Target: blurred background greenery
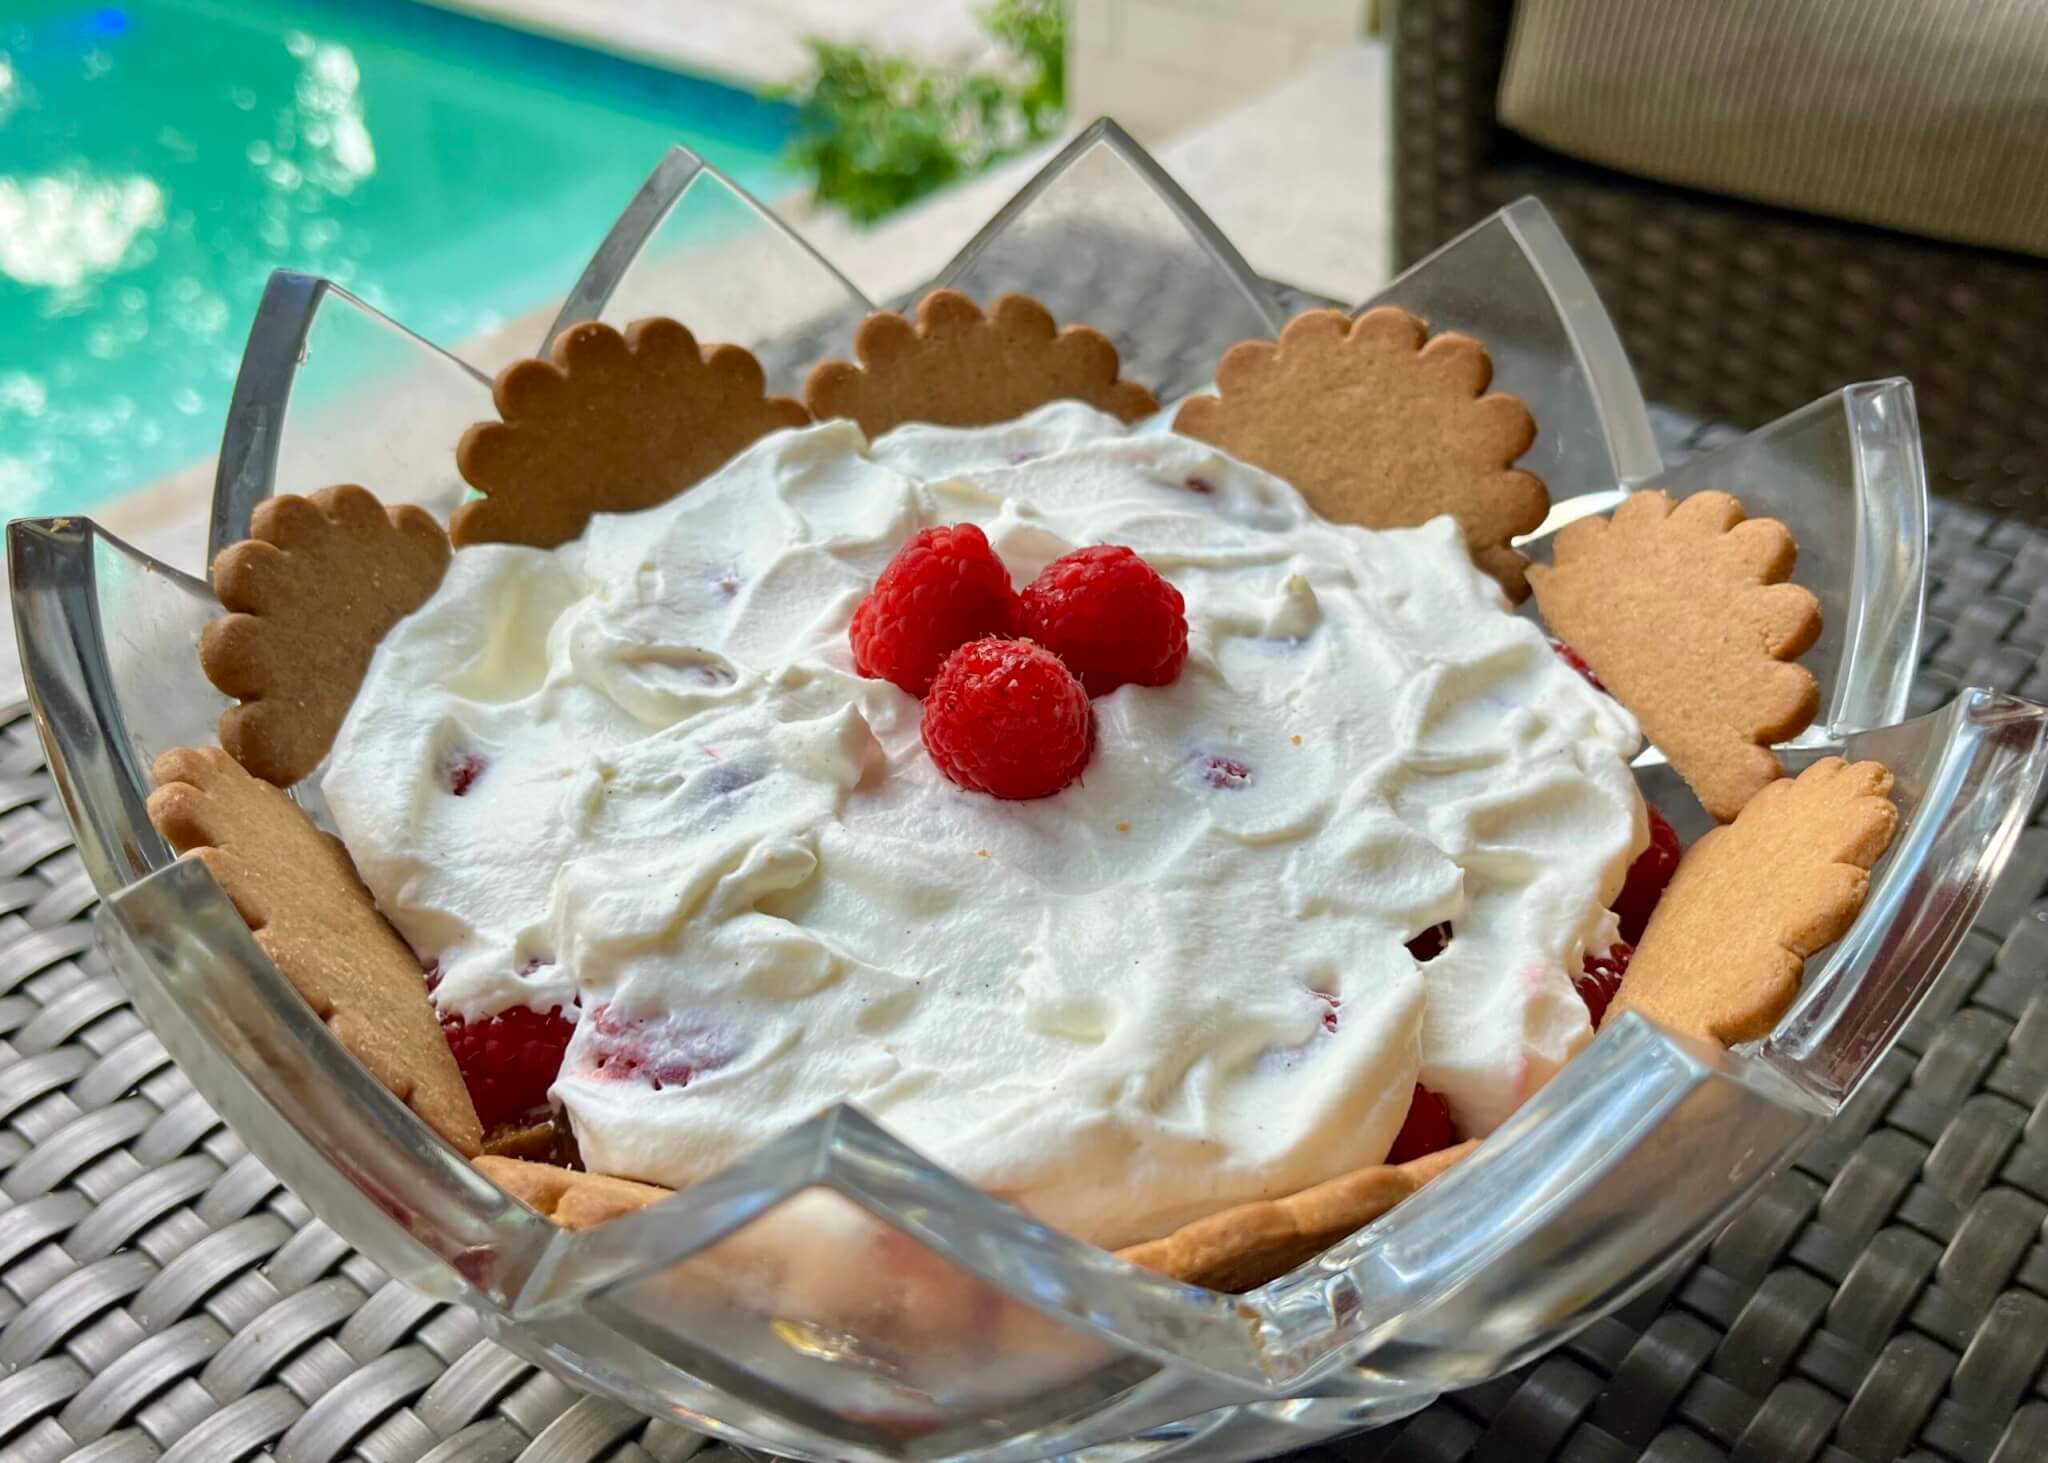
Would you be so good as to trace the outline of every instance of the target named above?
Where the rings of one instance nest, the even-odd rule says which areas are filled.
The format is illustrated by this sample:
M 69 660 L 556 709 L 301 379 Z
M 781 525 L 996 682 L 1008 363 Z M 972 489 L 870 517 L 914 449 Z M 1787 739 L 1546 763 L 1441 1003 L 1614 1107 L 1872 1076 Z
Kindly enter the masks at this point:
M 968 70 L 935 67 L 903 55 L 881 53 L 866 45 L 807 39 L 813 63 L 808 76 L 782 93 L 799 108 L 791 159 L 813 177 L 817 201 L 841 208 L 856 222 L 867 224 L 1057 134 L 1064 114 L 1067 0 L 997 0 L 976 14 L 1000 54 L 994 67 Z

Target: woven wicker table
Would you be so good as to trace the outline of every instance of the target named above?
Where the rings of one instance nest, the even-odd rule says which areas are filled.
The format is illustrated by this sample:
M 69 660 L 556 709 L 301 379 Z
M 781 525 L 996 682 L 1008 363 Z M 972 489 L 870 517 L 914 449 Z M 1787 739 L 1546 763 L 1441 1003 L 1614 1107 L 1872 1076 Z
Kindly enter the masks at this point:
M 92 896 L 27 719 L 17 712 L 0 727 L 0 1460 L 11 1463 L 363 1459 L 368 1463 L 633 1463 L 725 1454 L 685 1430 L 582 1395 L 488 1342 L 465 1312 L 418 1298 L 345 1245 L 242 1149 L 142 1026 L 91 940 Z M 1920 1017 L 1818 1148 L 1768 1190 L 1691 1269 L 1532 1367 L 1314 1456 L 1363 1460 L 1621 1463 L 1625 1460 L 1935 1460 L 2011 1463 L 2048 1458 L 2048 949 L 2048 826 L 2038 808 L 2011 870 Z M 1967 681 L 2048 699 L 2048 535 L 1945 506 L 1936 513 L 1930 634 L 1916 709 L 1930 709 Z M 1696 444 L 1705 431 L 1667 419 L 1667 436 Z

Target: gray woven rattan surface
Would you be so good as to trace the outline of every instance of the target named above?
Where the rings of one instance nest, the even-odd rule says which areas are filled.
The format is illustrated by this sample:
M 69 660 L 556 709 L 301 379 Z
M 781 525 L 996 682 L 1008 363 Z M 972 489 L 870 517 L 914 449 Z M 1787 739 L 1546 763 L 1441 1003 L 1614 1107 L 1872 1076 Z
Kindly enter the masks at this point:
M 6 1463 L 105 1460 L 463 1463 L 675 1460 L 699 1448 L 692 1434 L 585 1396 L 503 1352 L 460 1310 L 420 1300 L 349 1249 L 250 1157 L 171 1065 L 93 949 L 86 917 L 93 899 L 26 719 L 0 729 L 0 1457 Z M 1580 1463 L 1916 1459 L 2006 1463 L 2048 1456 L 2048 902 L 2048 827 L 2038 811 L 2009 872 L 1926 1010 L 1818 1149 L 1771 1187 L 1690 1271 L 1524 1372 L 1445 1400 L 1403 1424 L 1320 1451 L 1321 1459 Z M 2048 695 L 2048 537 L 1958 509 L 1936 515 L 1934 621 L 1918 703 L 1930 708 L 1966 681 Z

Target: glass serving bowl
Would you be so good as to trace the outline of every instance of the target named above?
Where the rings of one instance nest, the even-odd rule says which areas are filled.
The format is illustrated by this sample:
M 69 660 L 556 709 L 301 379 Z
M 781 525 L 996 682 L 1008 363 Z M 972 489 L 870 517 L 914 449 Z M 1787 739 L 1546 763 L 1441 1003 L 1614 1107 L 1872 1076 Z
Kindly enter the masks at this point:
M 266 957 L 200 863 L 176 860 L 145 816 L 146 768 L 168 746 L 212 742 L 223 702 L 198 672 L 194 644 L 217 607 L 204 579 L 144 556 L 80 518 L 15 521 L 8 552 L 24 667 L 52 771 L 102 900 L 98 932 L 142 1015 L 248 1147 L 347 1240 L 424 1293 L 469 1306 L 507 1348 L 590 1388 L 747 1445 L 828 1459 L 1248 1458 L 1401 1417 L 1450 1389 L 1497 1376 L 1560 1342 L 1690 1255 L 1804 1147 L 1872 1069 L 1956 947 L 2012 847 L 2044 774 L 2044 708 L 1974 688 L 1937 714 L 1902 722 L 1921 627 L 1927 505 L 1912 391 L 1901 379 L 1850 386 L 1722 449 L 1669 469 L 1659 460 L 1638 386 L 1586 275 L 1539 203 L 1525 199 L 1482 223 L 1376 295 L 1488 342 L 1501 386 L 1529 400 L 1543 431 L 1527 459 L 1559 500 L 1542 536 L 1643 486 L 1723 487 L 1793 526 L 1828 629 L 1808 659 L 1827 691 L 1822 715 L 1783 756 L 1794 769 L 1828 752 L 1880 760 L 1895 772 L 1904 822 L 1849 935 L 1810 965 L 1801 998 L 1770 1037 L 1730 1052 L 1677 1038 L 1632 1015 L 1617 1020 L 1476 1152 L 1374 1224 L 1250 1295 L 1220 1295 L 1138 1270 L 958 1181 L 846 1106 L 821 1114 L 718 1177 L 588 1233 L 562 1232 L 512 1199 L 439 1141 L 340 1047 Z M 1282 325 L 1282 302 L 1145 154 L 1106 121 L 1085 132 L 1006 206 L 935 279 L 983 298 L 1018 287 L 1114 336 L 1133 375 L 1171 401 L 1206 384 L 1223 347 Z M 213 505 L 211 550 L 240 538 L 264 496 L 354 480 L 445 514 L 463 494 L 451 449 L 465 425 L 493 416 L 488 379 L 324 281 L 280 272 L 261 303 L 232 402 Z M 697 157 L 677 148 L 629 204 L 537 348 L 575 321 L 674 314 L 704 338 L 749 345 L 784 391 L 821 355 L 841 352 L 870 303 L 783 224 Z M 1653 750 L 1638 765 L 1647 796 L 1670 811 L 1694 806 Z M 297 793 L 324 818 L 310 779 Z

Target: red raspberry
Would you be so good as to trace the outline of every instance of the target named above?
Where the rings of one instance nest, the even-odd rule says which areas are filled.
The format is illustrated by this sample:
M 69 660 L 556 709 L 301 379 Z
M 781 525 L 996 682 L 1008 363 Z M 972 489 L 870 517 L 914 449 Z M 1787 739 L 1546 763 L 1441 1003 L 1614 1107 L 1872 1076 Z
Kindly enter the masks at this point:
M 1618 919 L 1621 938 L 1632 944 L 1640 942 L 1654 910 L 1677 868 L 1683 850 L 1676 832 L 1655 808 L 1646 806 L 1651 842 L 1629 867 L 1622 890 L 1611 906 Z
M 1587 1008 L 1592 1025 L 1597 1030 L 1620 987 L 1633 953 L 1633 946 L 1625 940 L 1616 944 L 1604 956 L 1586 955 L 1582 974 L 1574 978 L 1574 985 Z
M 1187 627 L 1182 596 L 1132 549 L 1115 545 L 1098 545 L 1073 551 L 1052 562 L 1021 594 L 1021 632 L 1052 650 L 1073 670 L 1091 697 L 1103 695 L 1122 685 L 1164 686 L 1175 680 L 1187 655 Z
M 516 1006 L 472 1023 L 453 1013 L 442 1013 L 440 1022 L 486 1132 L 547 1110 L 547 1093 L 557 1074 L 573 1028 L 557 1006 L 544 1013 L 525 1006 Z
M 1068 668 L 1047 649 L 1022 640 L 990 638 L 963 645 L 950 656 L 931 685 L 921 723 L 924 744 L 941 771 L 958 786 L 1011 801 L 1050 796 L 1078 778 L 1089 757 L 1092 743 L 1092 711 L 1085 691 Z
M 1418 1083 L 1414 1088 L 1410 1108 L 1386 1158 L 1387 1164 L 1401 1164 L 1453 1146 L 1458 1140 L 1447 1101 Z
M 1556 654 L 1583 677 L 1594 689 L 1606 694 L 1610 694 L 1601 679 L 1579 653 L 1566 643 L 1553 637 L 1549 642 Z
M 458 752 L 444 759 L 441 765 L 441 773 L 449 792 L 456 797 L 464 796 L 489 767 L 489 760 L 476 752 Z
M 921 530 L 899 550 L 855 611 L 850 632 L 856 670 L 864 676 L 886 679 L 913 695 L 924 696 L 944 659 L 962 644 L 985 635 L 1010 633 L 1015 626 L 1017 599 L 1006 570 L 978 526 L 963 524 Z
M 1248 764 L 1238 759 L 1212 755 L 1202 759 L 1201 776 L 1208 786 L 1220 790 L 1236 790 L 1250 785 L 1253 780 L 1253 770 Z

